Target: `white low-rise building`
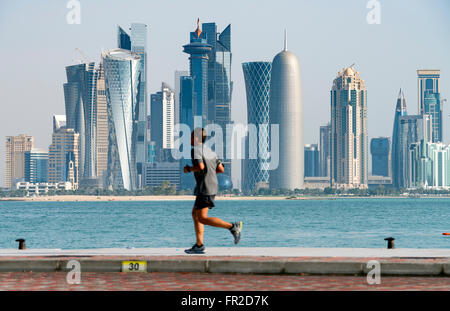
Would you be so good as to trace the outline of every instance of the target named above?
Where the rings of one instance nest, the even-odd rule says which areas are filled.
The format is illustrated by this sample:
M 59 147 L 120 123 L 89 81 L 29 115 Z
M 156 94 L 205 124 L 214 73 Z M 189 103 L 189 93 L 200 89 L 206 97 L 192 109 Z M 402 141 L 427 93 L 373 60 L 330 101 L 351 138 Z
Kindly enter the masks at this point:
M 27 195 L 37 195 L 47 193 L 50 191 L 69 191 L 74 190 L 73 184 L 70 182 L 48 183 L 37 183 L 23 182 L 20 182 L 16 183 L 16 190 L 22 190 L 27 191 Z

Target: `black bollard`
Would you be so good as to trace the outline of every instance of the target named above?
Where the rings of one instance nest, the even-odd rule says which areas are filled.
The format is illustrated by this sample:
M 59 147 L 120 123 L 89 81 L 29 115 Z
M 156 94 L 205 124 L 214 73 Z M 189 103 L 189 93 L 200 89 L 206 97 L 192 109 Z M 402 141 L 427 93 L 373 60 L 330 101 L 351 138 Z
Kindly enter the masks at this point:
M 19 248 L 17 249 L 21 250 L 25 250 L 26 249 L 25 240 L 26 239 L 17 239 L 16 242 L 19 242 Z
M 389 243 L 387 243 L 387 247 L 388 249 L 392 249 L 396 248 L 394 246 L 394 242 L 395 238 L 391 237 L 386 238 L 383 240 L 385 240 Z

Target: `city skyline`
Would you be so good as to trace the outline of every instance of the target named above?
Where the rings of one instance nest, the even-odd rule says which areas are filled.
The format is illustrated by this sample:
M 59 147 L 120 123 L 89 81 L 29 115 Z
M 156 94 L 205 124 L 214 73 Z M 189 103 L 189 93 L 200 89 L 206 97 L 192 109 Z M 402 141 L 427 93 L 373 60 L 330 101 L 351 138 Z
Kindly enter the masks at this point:
M 288 27 L 290 48 L 298 55 L 304 80 L 305 136 L 304 143 L 318 143 L 318 127 L 327 123 L 329 118 L 329 88 L 336 71 L 354 61 L 363 73 L 368 85 L 368 126 L 369 138 L 381 136 L 392 136 L 392 126 L 379 127 L 376 122 L 387 118 L 386 123 L 393 124 L 392 106 L 399 88 L 403 87 L 408 102 L 415 104 L 417 91 L 416 69 L 441 69 L 441 98 L 445 98 L 449 92 L 447 73 L 450 72 L 448 61 L 443 56 L 448 48 L 448 42 L 441 42 L 432 50 L 424 50 L 416 42 L 420 32 L 408 39 L 406 29 L 411 26 L 414 18 L 420 16 L 421 10 L 433 10 L 434 14 L 439 14 L 439 8 L 449 8 L 447 3 L 441 2 L 432 7 L 413 6 L 408 12 L 412 17 L 400 25 L 392 21 L 400 14 L 407 14 L 400 10 L 402 6 L 408 6 L 405 1 L 394 4 L 382 3 L 383 18 L 380 25 L 368 25 L 365 19 L 367 12 L 364 2 L 336 7 L 336 14 L 345 12 L 354 19 L 342 23 L 360 27 L 356 31 L 366 34 L 367 47 L 357 46 L 355 50 L 349 53 L 351 47 L 336 49 L 328 59 L 318 57 L 327 55 L 319 51 L 316 57 L 310 57 L 318 50 L 310 46 L 317 46 L 320 51 L 336 40 L 325 36 L 325 26 L 309 34 L 300 30 L 302 23 L 290 16 L 288 21 L 267 22 L 262 20 L 253 21 L 253 25 L 259 27 L 252 40 L 255 47 L 251 52 L 241 52 L 250 46 L 243 45 L 242 37 L 248 36 L 256 28 L 247 29 L 240 19 L 230 13 L 230 7 L 219 13 L 211 9 L 215 5 L 207 5 L 195 13 L 181 2 L 176 5 L 186 9 L 185 14 L 173 28 L 169 28 L 154 15 L 148 15 L 135 11 L 118 16 L 121 6 L 117 4 L 110 20 L 106 18 L 106 24 L 99 27 L 104 36 L 100 36 L 88 17 L 101 7 L 102 3 L 92 4 L 82 2 L 82 23 L 78 25 L 66 25 L 64 19 L 67 12 L 64 5 L 55 9 L 51 4 L 48 14 L 59 12 L 59 19 L 55 17 L 55 28 L 59 22 L 70 42 L 53 37 L 54 43 L 49 44 L 44 37 L 35 47 L 40 53 L 47 52 L 49 56 L 38 63 L 34 61 L 32 66 L 23 59 L 25 69 L 19 67 L 17 75 L 25 80 L 18 85 L 34 85 L 36 96 L 29 100 L 26 94 L 21 94 L 13 101 L 10 92 L 6 92 L 5 105 L 9 112 L 1 114 L 14 117 L 2 119 L 1 132 L 4 136 L 23 134 L 33 135 L 36 147 L 47 148 L 51 139 L 51 115 L 63 113 L 64 109 L 62 91 L 60 85 L 65 82 L 63 67 L 73 64 L 72 60 L 76 55 L 74 49 L 78 47 L 97 63 L 102 48 L 114 48 L 116 43 L 114 25 L 126 25 L 138 21 L 149 25 L 149 71 L 150 75 L 148 93 L 156 91 L 163 81 L 173 81 L 173 71 L 186 69 L 186 58 L 179 47 L 186 42 L 186 36 L 199 14 L 201 21 L 216 21 L 220 29 L 231 23 L 233 28 L 233 78 L 234 82 L 232 113 L 236 122 L 246 122 L 240 115 L 245 115 L 245 89 L 242 72 L 239 67 L 243 61 L 270 60 L 282 46 L 282 30 Z M 446 23 L 438 20 L 434 21 L 424 18 L 413 22 L 418 22 L 417 28 L 426 26 L 423 32 L 439 25 L 431 36 L 435 38 L 443 35 Z M 8 73 L 2 80 L 2 90 L 17 90 L 17 86 L 10 86 L 18 78 Z M 380 54 L 379 46 L 383 42 L 390 42 L 397 50 L 389 50 L 391 58 L 375 56 Z M 444 142 L 449 143 L 448 110 L 444 104 Z M 379 68 L 387 62 L 386 66 L 396 64 L 396 69 L 387 77 L 382 75 Z M 264 16 L 269 14 L 272 8 L 264 0 L 256 10 Z M 325 25 L 331 29 L 337 18 L 325 12 L 319 19 L 329 19 Z M 159 47 L 160 40 L 168 41 L 164 29 L 170 35 L 175 35 L 176 41 L 167 43 L 170 47 Z M 295 5 L 315 12 L 319 9 L 311 4 L 300 3 Z M 48 22 L 36 25 L 37 29 L 46 25 L 58 35 L 63 35 Z M 15 112 L 19 108 L 27 111 L 34 121 L 30 122 L 28 118 Z M 37 14 L 46 15 L 30 3 L 29 10 Z M 0 47 L 2 54 L 13 57 L 4 47 Z M 15 4 L 8 3 L 0 6 L 7 8 L 14 9 Z M 7 42 L 12 39 L 8 33 L 1 32 Z M 41 64 L 48 68 L 49 73 L 40 72 Z M 397 44 L 398 33 L 405 35 L 401 39 L 401 46 Z M 4 175 L 4 160 L 0 165 L 0 175 Z M 14 24 L 7 15 L 1 21 Z M 399 57 L 403 53 L 409 53 L 406 61 Z M 162 62 L 162 52 L 171 55 Z M 416 114 L 414 105 L 410 105 L 410 114 Z M 25 25 L 35 22 L 32 15 Z M 392 33 L 382 40 L 388 28 Z M 248 9 L 248 4 L 242 4 L 243 10 Z M 30 102 L 36 102 L 39 112 L 34 106 Z M 147 6 L 158 8 L 158 3 Z M 237 3 L 230 3 L 231 7 L 236 7 Z M 19 34 L 24 28 L 18 27 Z M 332 9 L 336 4 L 328 4 Z M 313 21 L 307 18 L 304 23 Z M 266 41 L 260 40 L 263 34 Z M 0 153 L 4 154 L 3 144 Z M 80 35 L 84 40 L 78 42 Z M 55 51 L 50 49 L 55 44 Z M 51 104 L 38 105 L 42 102 Z M 331 42 L 323 42 L 325 38 Z

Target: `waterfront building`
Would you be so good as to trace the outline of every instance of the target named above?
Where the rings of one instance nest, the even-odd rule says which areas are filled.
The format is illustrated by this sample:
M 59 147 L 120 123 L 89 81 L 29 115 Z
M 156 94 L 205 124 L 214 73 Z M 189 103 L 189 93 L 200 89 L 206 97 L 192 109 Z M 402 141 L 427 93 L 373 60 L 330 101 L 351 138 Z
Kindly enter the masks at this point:
M 389 137 L 381 137 L 377 138 L 372 138 L 370 145 L 370 149 L 372 157 L 372 176 L 381 176 L 390 177 L 390 161 L 391 157 L 390 148 L 390 141 Z
M 5 177 L 5 188 L 14 188 L 16 182 L 25 179 L 25 152 L 33 149 L 34 145 L 34 141 L 33 136 L 30 136 L 23 134 L 16 136 L 6 136 L 6 143 L 5 158 L 6 162 Z
M 164 81 L 162 84 L 161 91 L 151 95 L 151 141 L 156 142 L 156 151 L 159 152 L 163 149 L 174 149 L 174 117 L 175 111 L 174 107 L 175 93 Z
M 44 183 L 48 182 L 48 156 L 49 158 L 48 150 L 38 149 L 33 149 L 29 151 L 25 151 L 25 155 L 24 159 L 25 161 L 24 166 L 25 178 L 24 178 L 26 182 L 35 183 Z
M 179 190 L 181 186 L 180 176 L 181 172 L 180 163 L 178 162 L 155 162 L 151 163 L 146 163 L 144 166 L 144 176 L 143 185 L 147 187 L 156 187 L 161 186 L 162 183 L 166 181 L 170 182 L 171 185 L 175 185 L 177 190 Z
M 330 168 L 331 146 L 331 124 L 329 123 L 324 126 L 320 126 L 320 133 L 319 156 L 319 176 L 324 177 L 330 177 Z
M 64 191 L 77 190 L 73 186 L 71 182 L 48 183 L 46 182 L 37 183 L 25 182 L 17 182 L 15 188 L 15 189 L 25 191 L 27 196 L 34 195 L 46 194 L 50 191 Z
M 402 183 L 403 177 L 402 162 L 401 164 L 402 159 L 400 156 L 400 138 L 401 140 L 400 131 L 400 117 L 407 116 L 406 101 L 402 89 L 400 89 L 397 100 L 394 119 L 392 139 L 392 150 L 391 165 L 392 183 L 395 188 L 399 188 L 400 184 Z
M 269 184 L 271 189 L 289 189 L 291 190 L 303 188 L 304 172 L 303 127 L 303 113 L 300 71 L 300 66 L 297 56 L 293 53 L 287 50 L 287 40 L 285 36 L 285 42 L 284 49 L 273 58 L 272 65 L 270 88 L 270 106 L 269 110 L 270 124 L 279 126 L 279 160 L 278 167 L 270 171 Z M 274 135 L 272 131 L 270 135 Z
M 74 190 L 78 188 L 79 176 L 79 147 L 80 134 L 71 128 L 63 128 L 52 134 L 52 142 L 49 147 L 48 164 L 48 183 L 70 182 L 73 186 Z
M 259 129 L 259 134 L 256 145 L 258 155 L 256 159 L 251 159 L 248 152 L 249 144 L 247 144 L 245 159 L 243 161 L 242 177 L 243 183 L 243 188 L 249 192 L 264 185 L 268 185 L 269 181 L 269 169 L 267 161 L 269 161 L 269 130 L 268 126 L 270 122 L 269 112 L 270 104 L 270 84 L 272 64 L 266 61 L 258 61 L 256 62 L 246 62 L 242 64 L 244 75 L 246 89 L 247 107 L 247 124 L 255 125 Z
M 442 143 L 434 143 L 423 139 L 419 142 L 411 144 L 409 151 L 410 162 L 411 164 L 409 168 L 408 188 L 444 189 L 450 189 L 450 145 L 446 145 Z
M 409 152 L 411 145 L 422 140 L 429 142 L 431 141 L 432 125 L 431 117 L 428 115 L 410 115 L 399 117 L 399 129 L 398 133 L 399 137 L 398 144 L 398 179 L 393 186 L 399 189 L 408 187 L 408 184 L 411 177 L 410 172 L 411 164 Z
M 181 77 L 189 76 L 189 71 L 182 71 L 176 70 L 174 76 L 175 76 L 174 83 L 174 90 L 175 94 L 174 101 L 174 123 L 176 124 L 180 123 L 181 108 L 180 105 L 181 101 L 180 97 L 181 89 Z
M 304 176 L 307 177 L 321 177 L 319 173 L 319 152 L 318 145 L 316 144 L 306 144 L 304 147 Z
M 367 94 L 364 80 L 360 76 L 359 72 L 355 71 L 352 67 L 348 67 L 339 72 L 337 77 L 333 82 L 331 94 L 331 186 L 339 188 L 367 188 L 368 170 L 368 157 L 367 153 L 368 149 L 367 124 Z
M 136 161 L 136 151 L 138 136 L 138 114 L 136 113 L 138 109 L 140 97 L 138 96 L 141 73 L 140 56 L 133 52 L 122 49 L 113 49 L 102 54 L 103 65 L 105 78 L 106 96 L 108 112 L 109 135 L 108 156 L 108 165 L 106 183 L 109 188 L 123 188 L 129 190 L 135 190 L 139 184 Z
M 207 43 L 206 32 L 203 32 L 200 28 L 200 23 L 198 19 L 197 24 L 197 29 L 190 33 L 190 43 L 183 46 L 183 52 L 189 54 L 190 65 L 189 69 L 193 82 L 196 102 L 193 106 L 193 116 L 201 116 L 202 122 L 202 126 L 205 126 L 208 122 L 208 55 L 212 50 L 212 46 Z
M 434 70 L 423 69 L 417 70 L 418 80 L 418 106 L 419 114 L 427 114 L 431 116 L 432 120 L 432 142 L 442 142 L 443 137 L 442 110 L 440 94 L 440 70 Z

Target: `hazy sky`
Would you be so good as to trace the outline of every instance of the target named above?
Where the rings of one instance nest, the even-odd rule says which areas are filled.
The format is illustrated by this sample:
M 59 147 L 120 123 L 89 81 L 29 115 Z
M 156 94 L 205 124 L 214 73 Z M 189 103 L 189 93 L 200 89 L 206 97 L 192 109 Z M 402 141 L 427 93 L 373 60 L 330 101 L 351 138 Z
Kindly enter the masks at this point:
M 233 59 L 232 76 L 234 83 L 232 115 L 235 122 L 246 122 L 246 96 L 241 63 L 247 61 L 270 60 L 283 48 L 283 30 L 288 28 L 288 48 L 299 57 L 302 74 L 305 143 L 317 143 L 319 134 L 319 126 L 328 122 L 330 101 L 329 94 L 332 82 L 339 70 L 353 63 L 366 83 L 368 94 L 368 124 L 369 138 L 380 136 L 391 136 L 396 98 L 400 87 L 404 88 L 409 114 L 417 114 L 417 89 L 416 70 L 420 68 L 441 69 L 441 91 L 443 99 L 450 95 L 450 41 L 448 32 L 450 28 L 450 0 L 381 0 L 381 24 L 369 25 L 366 20 L 368 0 L 304 0 L 228 0 L 224 1 L 150 0 L 81 0 L 81 24 L 70 25 L 66 23 L 67 0 L 0 0 L 0 103 L 1 107 L 0 120 L 0 185 L 4 185 L 5 151 L 5 136 L 23 133 L 35 136 L 35 147 L 48 148 L 51 138 L 53 114 L 64 114 L 63 84 L 66 80 L 65 66 L 75 63 L 81 58 L 74 48 L 79 48 L 93 61 L 99 61 L 101 51 L 116 47 L 116 34 L 117 24 L 127 29 L 132 22 L 146 23 L 149 27 L 148 45 L 149 61 L 149 92 L 156 92 L 164 81 L 174 86 L 174 70 L 186 70 L 188 66 L 188 55 L 182 52 L 182 46 L 189 41 L 189 32 L 195 29 L 197 17 L 203 22 L 216 22 L 220 32 L 231 22 Z M 447 102 L 444 113 L 444 136 L 446 143 L 450 142 L 450 111 Z

